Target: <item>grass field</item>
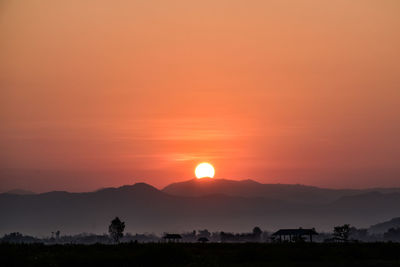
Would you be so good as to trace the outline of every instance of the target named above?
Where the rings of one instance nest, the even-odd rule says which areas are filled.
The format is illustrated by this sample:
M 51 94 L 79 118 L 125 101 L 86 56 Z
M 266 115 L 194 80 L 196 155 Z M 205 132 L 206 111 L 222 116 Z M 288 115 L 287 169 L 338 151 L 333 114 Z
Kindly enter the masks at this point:
M 170 244 L 153 244 L 85 245 L 42 245 L 0 244 L 0 266 L 7 266 L 400 266 L 400 244 L 396 243 L 333 244 L 265 244 L 257 243 L 235 244 L 194 244 L 190 243 Z

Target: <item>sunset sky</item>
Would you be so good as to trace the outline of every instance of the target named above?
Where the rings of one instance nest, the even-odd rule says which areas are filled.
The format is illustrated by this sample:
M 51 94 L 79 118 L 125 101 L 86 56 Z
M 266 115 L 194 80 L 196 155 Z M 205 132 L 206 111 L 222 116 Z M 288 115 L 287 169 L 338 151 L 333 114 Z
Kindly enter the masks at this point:
M 144 181 L 159 188 L 170 183 L 194 178 L 195 165 L 204 161 L 212 163 L 216 171 L 215 178 L 252 179 L 265 183 L 296 183 L 335 188 L 351 187 L 355 188 L 400 186 L 400 0 L 316 0 L 312 1 L 258 0 L 238 1 L 234 0 L 170 1 L 161 0 L 123 1 L 106 1 L 2 0 L 0 4 L 0 192 L 16 188 L 40 192 L 52 190 L 84 191 Z

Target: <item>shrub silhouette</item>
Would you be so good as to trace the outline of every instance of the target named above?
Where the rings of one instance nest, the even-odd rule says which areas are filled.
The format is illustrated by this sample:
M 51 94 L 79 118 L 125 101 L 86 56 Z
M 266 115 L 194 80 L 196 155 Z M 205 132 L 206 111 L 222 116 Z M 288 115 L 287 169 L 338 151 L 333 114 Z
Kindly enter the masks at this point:
M 390 241 L 400 241 L 400 228 L 391 228 L 386 232 L 384 234 L 384 239 Z

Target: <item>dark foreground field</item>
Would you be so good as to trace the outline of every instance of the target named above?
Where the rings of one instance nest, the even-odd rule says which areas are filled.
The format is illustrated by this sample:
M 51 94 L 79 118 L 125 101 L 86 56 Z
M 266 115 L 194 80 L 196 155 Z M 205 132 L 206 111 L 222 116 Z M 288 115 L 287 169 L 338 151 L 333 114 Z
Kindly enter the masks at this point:
M 7 266 L 400 266 L 400 244 L 382 243 L 356 244 L 258 244 L 254 243 L 242 244 L 194 244 L 182 243 L 180 244 L 131 244 L 109 245 L 22 245 L 0 244 L 0 266 Z

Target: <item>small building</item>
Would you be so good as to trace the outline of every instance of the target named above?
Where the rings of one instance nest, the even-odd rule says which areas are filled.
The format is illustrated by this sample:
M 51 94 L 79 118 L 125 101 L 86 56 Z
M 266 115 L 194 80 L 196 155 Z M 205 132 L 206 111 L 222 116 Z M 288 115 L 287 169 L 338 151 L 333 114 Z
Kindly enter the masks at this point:
M 165 241 L 170 242 L 180 242 L 178 241 L 182 240 L 182 236 L 179 234 L 168 234 L 168 233 L 164 235 L 163 238 Z
M 205 237 L 200 237 L 200 239 L 199 237 L 197 241 L 203 243 L 205 243 L 209 241 L 209 239 Z
M 296 229 L 281 229 L 271 235 L 280 242 L 299 242 L 306 241 L 313 242 L 313 238 L 312 240 L 313 235 L 318 235 L 314 228 L 310 229 L 307 229 L 300 228 Z

